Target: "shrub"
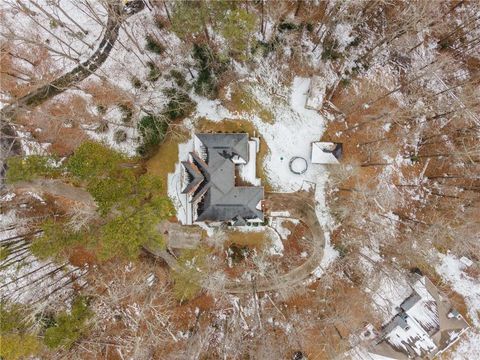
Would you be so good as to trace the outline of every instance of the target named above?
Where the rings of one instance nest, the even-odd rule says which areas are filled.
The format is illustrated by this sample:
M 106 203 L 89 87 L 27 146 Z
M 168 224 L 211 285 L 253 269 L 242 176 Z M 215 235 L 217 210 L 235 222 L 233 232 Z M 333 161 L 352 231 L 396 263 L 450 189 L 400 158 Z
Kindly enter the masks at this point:
M 55 159 L 51 157 L 36 155 L 32 155 L 25 157 L 12 157 L 7 160 L 7 164 L 6 183 L 12 183 L 20 181 L 29 181 L 39 177 L 56 177 L 60 175 L 63 168 L 55 166 Z
M 155 82 L 156 81 L 160 78 L 161 74 L 160 70 L 156 64 L 148 60 L 147 65 L 149 69 L 149 72 L 147 76 L 147 80 L 151 82 Z
M 21 335 L 12 333 L 14 334 L 10 334 L 0 335 L 0 358 L 6 360 L 16 360 L 29 358 L 39 352 L 40 348 L 40 343 L 37 337 L 33 335 L 29 334 L 25 334 Z
M 59 24 L 56 20 L 52 19 L 50 19 L 49 24 L 51 29 L 54 29 L 58 28 Z
M 233 244 L 228 248 L 227 253 L 229 258 L 231 258 L 233 263 L 236 264 L 247 258 L 252 252 L 253 251 L 246 246 L 242 246 L 235 244 Z
M 297 30 L 301 28 L 301 26 L 293 23 L 287 22 L 283 21 L 285 22 L 281 22 L 278 26 L 278 29 L 280 32 Z
M 154 35 L 149 34 L 146 37 L 146 44 L 145 48 L 149 51 L 150 51 L 156 54 L 162 54 L 165 50 L 164 46 L 153 36 Z
M 277 47 L 279 40 L 280 39 L 276 38 L 268 42 L 260 41 L 262 40 L 257 40 L 255 44 L 252 48 L 252 54 L 254 55 L 260 52 L 262 56 L 267 57 L 270 52 L 274 51 Z
M 124 212 L 107 223 L 101 228 L 99 259 L 104 261 L 117 257 L 132 260 L 138 257 L 140 251 L 143 245 L 147 243 L 154 242 L 162 248 L 166 248 L 163 237 L 155 227 L 162 219 L 155 213 L 152 208 L 147 206 L 139 210 Z
M 156 16 L 154 20 L 154 22 L 157 28 L 161 30 L 165 28 L 165 21 L 162 17 L 158 16 Z
M 164 90 L 164 94 L 169 98 L 165 111 L 165 115 L 171 120 L 187 116 L 194 110 L 194 104 L 188 95 L 188 94 L 183 91 L 172 88 L 168 88 Z
M 356 36 L 358 37 L 353 38 L 355 39 L 351 41 L 348 45 L 348 47 L 356 47 L 360 44 L 361 40 L 360 37 Z
M 107 111 L 107 107 L 104 105 L 103 105 L 100 104 L 96 106 L 97 112 L 101 115 L 105 115 Z
M 181 88 L 184 88 L 187 84 L 187 82 L 184 75 L 179 71 L 174 69 L 173 68 L 170 72 L 170 76 L 174 79 L 175 83 Z
M 218 94 L 218 77 L 226 71 L 228 60 L 222 60 L 215 54 L 212 51 L 206 44 L 194 44 L 193 53 L 193 57 L 196 62 L 196 67 L 198 71 L 198 76 L 194 84 L 195 93 L 210 98 L 216 98 Z
M 1 300 L 0 305 L 0 358 L 7 360 L 15 360 L 29 357 L 37 353 L 40 349 L 40 343 L 36 336 L 27 332 L 31 327 L 31 322 L 26 320 L 26 313 L 28 309 L 25 306 L 17 304 L 7 304 Z
M 131 80 L 132 84 L 134 88 L 139 89 L 142 87 L 142 83 L 141 81 L 138 77 L 134 76 L 133 76 Z
M 145 155 L 151 151 L 153 147 L 157 146 L 163 139 L 165 135 L 168 128 L 168 124 L 167 120 L 164 116 L 160 115 L 146 115 L 141 118 L 137 126 L 140 133 L 142 137 L 142 145 L 138 148 L 138 152 L 142 155 Z
M 47 258 L 59 259 L 63 257 L 65 250 L 74 246 L 85 243 L 86 238 L 84 233 L 75 233 L 67 230 L 62 223 L 54 222 L 51 220 L 47 220 L 41 227 L 43 231 L 42 235 L 36 238 L 32 243 L 30 247 L 31 253 L 40 259 L 49 259 Z
M 93 314 L 89 308 L 87 299 L 84 297 L 79 297 L 74 301 L 70 314 L 64 312 L 60 313 L 55 319 L 55 325 L 46 329 L 44 339 L 44 343 L 51 348 L 56 348 L 62 346 L 69 349 L 86 331 L 86 322 Z
M 345 78 L 342 78 L 340 82 L 342 87 L 346 88 L 347 87 L 350 85 L 351 81 L 348 77 L 343 77 Z
M 171 216 L 174 212 L 172 203 L 169 199 L 163 196 L 159 195 L 163 186 L 161 179 L 157 177 L 145 174 L 140 177 L 135 187 L 132 191 L 132 197 L 119 208 L 120 214 L 109 222 L 101 229 L 100 246 L 101 247 L 99 256 L 101 260 L 107 260 L 113 257 L 118 256 L 129 259 L 133 259 L 137 257 L 142 246 L 148 244 L 153 244 L 157 247 L 164 248 L 165 246 L 163 236 L 157 231 L 157 226 L 160 221 Z
M 92 141 L 87 141 L 82 144 L 68 160 L 66 165 L 68 170 L 75 176 L 83 180 L 95 178 L 108 173 L 117 168 L 120 163 L 127 160 L 123 155 L 115 151 L 100 143 Z
M 335 40 L 333 40 L 329 37 L 327 37 L 324 41 L 323 46 L 322 59 L 325 60 L 336 60 L 341 58 L 342 54 L 337 51 L 337 44 Z
M 133 115 L 133 110 L 131 105 L 127 104 L 119 104 L 118 106 L 122 114 L 122 116 L 121 120 L 125 123 L 130 123 L 132 119 Z
M 118 129 L 120 130 L 116 130 L 114 134 L 114 141 L 118 144 L 126 141 L 127 139 L 127 134 L 124 130 Z
M 106 133 L 104 132 L 108 131 L 109 125 L 107 121 L 101 120 L 98 124 L 96 128 L 95 127 L 95 132 L 100 133 Z
M 94 198 L 99 208 L 99 210 L 102 215 L 106 215 L 113 205 L 124 199 L 126 197 L 132 192 L 136 180 L 135 175 L 131 169 L 121 169 L 110 173 L 108 177 L 97 177 L 92 179 L 87 186 L 87 190 Z

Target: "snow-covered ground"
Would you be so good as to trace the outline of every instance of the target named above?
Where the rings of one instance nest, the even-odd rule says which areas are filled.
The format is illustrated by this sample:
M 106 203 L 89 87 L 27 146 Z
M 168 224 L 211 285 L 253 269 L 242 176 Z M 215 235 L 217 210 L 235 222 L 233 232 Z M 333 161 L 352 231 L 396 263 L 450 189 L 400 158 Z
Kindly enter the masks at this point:
M 480 327 L 479 311 L 480 307 L 480 279 L 469 276 L 465 271 L 467 267 L 459 258 L 452 254 L 442 255 L 444 254 L 439 254 L 440 259 L 440 263 L 436 268 L 437 271 L 443 279 L 449 283 L 453 290 L 460 294 L 464 298 L 468 308 L 468 314 L 476 327 Z
M 23 239 L 21 235 L 28 231 L 23 228 L 25 221 L 18 218 L 14 209 L 4 213 L 0 213 L 0 239 L 2 250 L 7 252 L 6 256 L 0 261 L 1 272 L 0 277 L 0 285 L 2 289 L 2 299 L 13 303 L 34 304 L 40 307 L 44 304 L 50 303 L 54 300 L 65 299 L 73 295 L 74 287 L 86 284 L 80 277 L 86 273 L 86 269 L 82 269 L 69 265 L 64 265 L 49 261 L 43 261 L 36 258 L 29 250 L 29 242 Z M 12 201 L 15 197 L 13 193 L 9 193 L 1 198 L 2 203 Z M 44 201 L 36 193 L 29 194 L 39 201 Z
M 454 349 L 449 355 L 452 360 L 469 360 L 478 359 L 480 355 L 480 331 L 477 329 L 471 329 L 462 337 L 458 344 Z

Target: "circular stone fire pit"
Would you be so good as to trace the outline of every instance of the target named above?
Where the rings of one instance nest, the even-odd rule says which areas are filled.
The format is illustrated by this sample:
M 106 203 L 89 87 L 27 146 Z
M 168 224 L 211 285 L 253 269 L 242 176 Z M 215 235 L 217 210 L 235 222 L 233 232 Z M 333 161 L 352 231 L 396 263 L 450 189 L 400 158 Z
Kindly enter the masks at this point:
M 292 173 L 300 175 L 301 174 L 305 173 L 308 167 L 308 165 L 307 160 L 302 157 L 295 156 L 290 159 L 289 163 L 289 167 Z

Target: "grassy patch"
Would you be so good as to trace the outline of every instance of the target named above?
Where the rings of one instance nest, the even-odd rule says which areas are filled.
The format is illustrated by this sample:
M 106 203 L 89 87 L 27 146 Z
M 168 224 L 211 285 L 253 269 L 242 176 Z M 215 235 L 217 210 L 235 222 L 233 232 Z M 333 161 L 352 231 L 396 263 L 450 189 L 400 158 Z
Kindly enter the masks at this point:
M 249 91 L 245 85 L 236 84 L 236 85 L 232 87 L 231 101 L 230 102 L 229 110 L 234 111 L 243 112 L 256 115 L 260 117 L 262 121 L 270 124 L 274 124 L 274 117 L 273 113 L 261 104 L 255 98 L 253 94 Z
M 197 296 L 201 290 L 201 282 L 203 277 L 207 275 L 209 249 L 205 247 L 200 247 L 195 249 L 188 249 L 183 251 L 178 259 L 178 264 L 180 265 L 180 269 L 173 272 L 174 286 L 174 295 L 181 302 L 190 300 Z
M 163 183 L 166 184 L 168 179 L 168 173 L 172 173 L 175 169 L 175 165 L 178 160 L 178 145 L 188 139 L 188 132 L 184 131 L 171 132 L 166 136 L 164 140 L 158 148 L 158 151 L 146 162 L 147 171 L 151 174 L 157 176 L 162 179 Z M 166 195 L 168 190 L 164 186 L 163 190 L 163 194 Z
M 261 231 L 257 232 L 256 231 L 248 232 L 244 232 L 236 230 L 230 230 L 226 232 L 227 237 L 224 243 L 224 247 L 229 247 L 235 245 L 242 247 L 254 248 L 258 250 L 263 249 L 267 245 L 271 243 L 271 239 L 269 237 L 269 233 L 265 231 Z

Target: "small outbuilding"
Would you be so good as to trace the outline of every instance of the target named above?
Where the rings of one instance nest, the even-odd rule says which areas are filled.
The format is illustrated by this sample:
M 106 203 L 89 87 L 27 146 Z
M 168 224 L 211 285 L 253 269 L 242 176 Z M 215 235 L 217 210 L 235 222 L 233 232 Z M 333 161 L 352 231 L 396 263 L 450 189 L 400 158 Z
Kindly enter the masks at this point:
M 318 111 L 322 109 L 326 91 L 326 86 L 325 82 L 321 77 L 317 76 L 313 76 L 310 80 L 310 82 L 306 100 L 305 108 L 312 110 Z
M 314 164 L 339 164 L 342 157 L 343 151 L 343 147 L 342 143 L 326 142 L 312 142 L 311 163 Z

